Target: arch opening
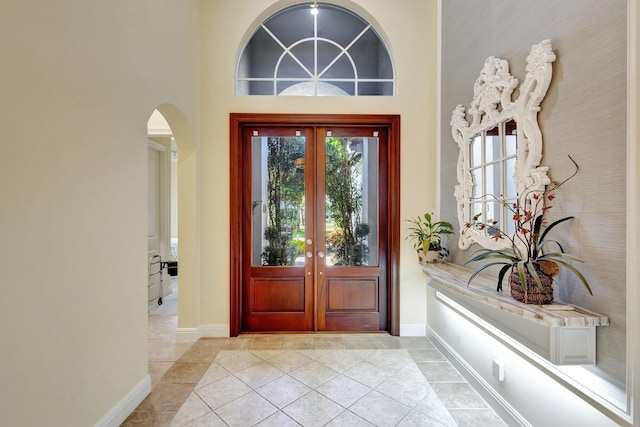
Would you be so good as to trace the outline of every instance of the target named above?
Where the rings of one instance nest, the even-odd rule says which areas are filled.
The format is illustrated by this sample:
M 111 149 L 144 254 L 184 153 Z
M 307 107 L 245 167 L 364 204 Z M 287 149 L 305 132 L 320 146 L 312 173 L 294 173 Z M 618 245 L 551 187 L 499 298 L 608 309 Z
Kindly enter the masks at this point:
M 149 144 L 166 151 L 165 164 L 168 176 L 165 176 L 165 241 L 164 252 L 167 261 L 177 261 L 172 265 L 165 265 L 164 276 L 171 284 L 175 299 L 175 306 L 170 308 L 173 315 L 177 315 L 174 332 L 178 341 L 195 341 L 198 337 L 191 336 L 198 325 L 200 313 L 197 253 L 198 249 L 199 217 L 197 210 L 197 152 L 192 131 L 184 115 L 173 104 L 161 104 L 155 108 L 148 118 L 147 129 Z M 162 305 L 148 305 L 156 309 L 165 304 L 164 300 Z M 178 279 L 179 281 L 179 299 L 178 294 Z

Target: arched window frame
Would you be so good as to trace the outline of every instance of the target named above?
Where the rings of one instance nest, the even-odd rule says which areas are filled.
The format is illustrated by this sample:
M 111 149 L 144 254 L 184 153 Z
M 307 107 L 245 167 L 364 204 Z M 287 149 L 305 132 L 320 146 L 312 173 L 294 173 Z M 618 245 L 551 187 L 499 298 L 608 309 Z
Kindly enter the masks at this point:
M 236 95 L 291 95 L 314 96 L 392 96 L 396 94 L 396 78 L 395 67 L 390 50 L 377 29 L 360 15 L 344 7 L 328 3 L 306 2 L 286 7 L 268 16 L 248 36 L 241 50 L 236 64 L 235 87 Z M 294 11 L 298 12 L 306 8 L 313 17 L 313 36 L 300 38 L 288 43 L 282 40 L 270 29 L 269 24 L 274 17 Z M 273 72 L 268 75 L 257 76 L 246 69 L 250 67 L 246 64 L 249 46 L 260 30 L 267 35 L 282 49 L 274 62 Z M 358 20 L 362 25 L 362 29 L 350 42 L 342 44 L 331 38 L 319 36 L 325 27 L 318 28 L 318 15 L 330 9 L 333 13 L 340 12 Z M 376 38 L 378 45 L 384 55 L 382 61 L 387 66 L 377 70 L 378 77 L 364 76 L 360 69 L 365 62 L 361 57 L 355 58 L 351 51 L 365 35 Z M 284 77 L 280 75 L 282 62 L 289 57 L 304 71 L 305 77 Z M 305 64 L 292 50 L 305 43 L 312 43 L 314 61 L 311 67 Z M 347 76 L 327 77 L 326 73 L 342 58 L 347 59 L 353 77 Z M 335 47 L 338 52 L 328 64 L 318 68 L 318 55 L 323 44 Z M 263 85 L 260 91 L 251 88 L 251 83 L 269 83 L 268 94 Z M 369 61 L 365 64 L 378 63 L 380 59 L 366 56 Z M 353 84 L 353 89 L 344 90 L 340 85 Z M 374 94 L 370 88 L 373 83 L 377 86 Z M 282 88 L 285 83 L 291 83 L 288 87 Z M 385 76 L 379 77 L 384 72 Z

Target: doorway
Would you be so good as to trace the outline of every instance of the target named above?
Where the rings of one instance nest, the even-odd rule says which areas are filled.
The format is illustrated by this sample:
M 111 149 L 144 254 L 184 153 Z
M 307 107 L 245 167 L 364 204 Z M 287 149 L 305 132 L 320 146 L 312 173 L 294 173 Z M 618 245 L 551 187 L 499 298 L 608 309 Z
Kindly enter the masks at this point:
M 177 148 L 171 128 L 162 114 L 158 110 L 154 110 L 147 123 L 148 151 L 148 252 L 147 256 L 148 264 L 148 302 L 150 311 L 157 305 L 162 305 L 165 297 L 177 293 L 177 281 L 174 272 L 177 272 Z
M 322 115 L 314 116 L 283 115 L 247 115 L 233 114 L 231 118 L 231 249 L 232 253 L 231 296 L 231 336 L 246 332 L 387 331 L 397 335 L 399 323 L 397 308 L 398 303 L 399 193 L 399 116 Z

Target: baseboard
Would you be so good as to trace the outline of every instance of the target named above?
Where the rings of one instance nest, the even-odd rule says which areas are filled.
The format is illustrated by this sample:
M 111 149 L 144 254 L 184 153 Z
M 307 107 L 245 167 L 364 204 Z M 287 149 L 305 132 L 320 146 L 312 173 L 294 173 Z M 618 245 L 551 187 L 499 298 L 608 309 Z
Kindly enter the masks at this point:
M 526 420 L 498 393 L 460 356 L 455 351 L 449 344 L 430 328 L 427 328 L 426 335 L 440 351 L 456 368 L 467 381 L 483 398 L 491 407 L 505 422 L 508 426 L 527 427 L 531 427 L 531 424 Z
M 201 337 L 230 337 L 230 324 L 210 324 L 208 325 L 201 325 L 199 328 Z
M 195 328 L 177 328 L 176 333 L 176 342 L 194 342 L 203 337 L 229 337 L 229 331 L 230 329 L 228 324 L 210 324 L 208 325 L 201 325 Z
M 201 337 L 199 328 L 176 328 L 176 342 L 195 342 Z
M 119 401 L 117 405 L 112 408 L 99 422 L 95 424 L 95 427 L 119 427 L 125 420 L 135 409 L 151 392 L 151 379 L 149 375 L 146 375 L 130 392 Z
M 427 328 L 426 324 L 400 324 L 400 336 L 426 336 Z

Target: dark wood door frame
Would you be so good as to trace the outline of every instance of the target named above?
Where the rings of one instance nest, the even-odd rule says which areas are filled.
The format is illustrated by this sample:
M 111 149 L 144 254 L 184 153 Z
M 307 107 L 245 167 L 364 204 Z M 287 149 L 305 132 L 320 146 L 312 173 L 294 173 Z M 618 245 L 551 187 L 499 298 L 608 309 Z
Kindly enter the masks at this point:
M 250 212 L 244 212 L 242 208 L 242 170 L 240 166 L 243 155 L 243 143 L 242 138 L 244 128 L 252 126 L 331 126 L 348 125 L 377 126 L 387 128 L 389 141 L 387 154 L 388 162 L 388 197 L 387 210 L 389 219 L 387 252 L 379 255 L 387 259 L 388 306 L 387 315 L 388 332 L 392 335 L 399 335 L 399 294 L 400 204 L 400 115 L 394 115 L 282 114 L 230 113 L 230 336 L 238 336 L 242 331 L 242 224 L 246 221 L 251 221 Z

